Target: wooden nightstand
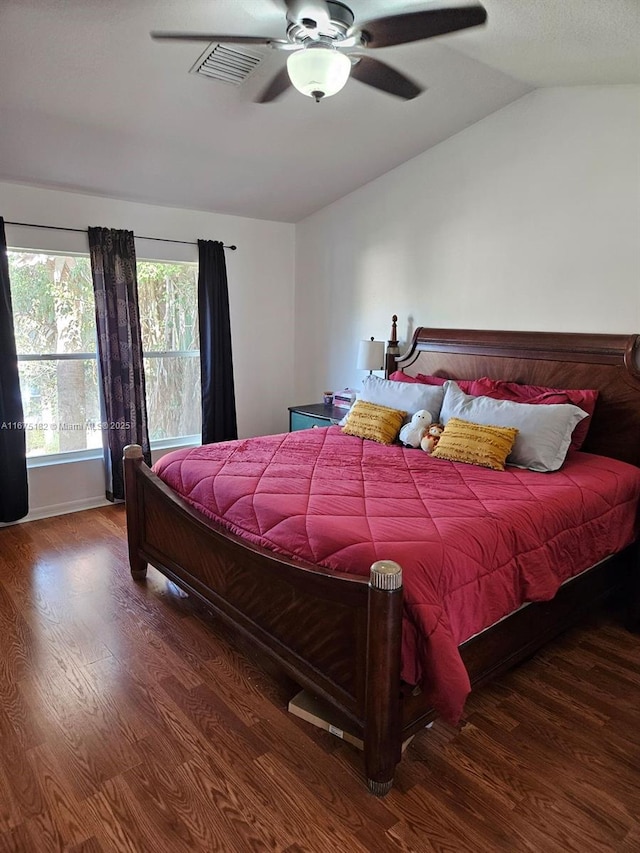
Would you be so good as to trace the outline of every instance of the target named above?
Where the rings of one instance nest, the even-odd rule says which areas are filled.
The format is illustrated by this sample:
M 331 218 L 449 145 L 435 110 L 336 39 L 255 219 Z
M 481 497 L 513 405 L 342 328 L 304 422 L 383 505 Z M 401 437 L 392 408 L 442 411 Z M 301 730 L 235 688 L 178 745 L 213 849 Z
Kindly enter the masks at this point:
M 336 424 L 346 415 L 348 410 L 346 409 L 320 403 L 311 404 L 289 407 L 289 431 L 294 431 L 316 427 L 325 427 L 332 424 Z

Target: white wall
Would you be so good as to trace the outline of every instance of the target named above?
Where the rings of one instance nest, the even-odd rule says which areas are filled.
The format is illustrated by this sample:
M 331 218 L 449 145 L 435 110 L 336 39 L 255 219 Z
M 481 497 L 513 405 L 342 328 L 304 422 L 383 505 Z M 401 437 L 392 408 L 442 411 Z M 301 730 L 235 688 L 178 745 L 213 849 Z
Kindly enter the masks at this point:
M 203 237 L 238 244 L 237 253 L 227 252 L 239 426 L 241 436 L 287 429 L 287 406 L 319 399 L 324 389 L 360 384 L 362 377 L 354 368 L 359 338 L 388 338 L 391 313 L 400 315 L 399 337 L 406 342 L 416 325 L 606 332 L 640 332 L 640 86 L 539 89 L 295 225 L 295 287 L 294 283 L 294 225 L 133 203 L 0 182 L 0 214 L 9 220 L 84 228 L 90 225 L 128 228 L 145 235 L 191 240 Z M 76 500 L 101 500 L 103 489 L 101 467 L 85 462 L 68 478 L 30 471 L 34 508 Z M 7 227 L 8 244 L 21 248 L 86 251 L 85 235 Z M 195 248 L 138 241 L 138 256 L 175 260 L 195 260 Z
M 80 194 L 0 182 L 0 213 L 5 220 L 84 229 L 95 226 L 129 229 L 140 235 L 190 241 L 201 239 L 222 240 L 226 245 L 237 244 L 238 250 L 225 253 L 228 274 L 238 426 L 240 437 L 287 430 L 293 380 L 293 352 L 294 230 L 294 225 L 205 212 L 140 204 Z M 81 501 L 83 506 L 94 505 L 104 498 L 104 480 L 100 463 L 94 460 L 89 462 L 64 463 L 65 467 L 30 469 L 30 505 L 34 514 L 43 515 L 53 506 L 57 512 L 67 506 L 77 508 L 73 501 Z M 88 253 L 87 234 L 33 229 L 6 225 L 8 246 L 15 248 Z M 135 240 L 138 258 L 197 261 L 197 247 L 178 244 Z
M 625 333 L 640 332 L 640 86 L 550 88 L 533 92 L 302 221 L 296 226 L 296 400 L 317 399 L 323 388 L 359 384 L 362 378 L 354 368 L 359 338 L 388 339 L 392 313 L 399 314 L 399 338 L 407 341 L 415 326 Z

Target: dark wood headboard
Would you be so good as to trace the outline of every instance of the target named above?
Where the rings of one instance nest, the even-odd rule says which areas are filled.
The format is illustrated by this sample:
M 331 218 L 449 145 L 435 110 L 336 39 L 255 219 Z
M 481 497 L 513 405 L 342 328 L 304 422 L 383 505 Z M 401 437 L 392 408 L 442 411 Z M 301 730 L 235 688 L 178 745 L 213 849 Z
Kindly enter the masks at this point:
M 640 466 L 640 335 L 624 335 L 441 329 L 418 327 L 408 351 L 396 359 L 396 367 L 410 375 L 421 373 L 456 379 L 471 379 L 486 376 L 491 378 L 557 388 L 594 389 L 599 391 L 598 402 L 583 450 L 618 459 Z

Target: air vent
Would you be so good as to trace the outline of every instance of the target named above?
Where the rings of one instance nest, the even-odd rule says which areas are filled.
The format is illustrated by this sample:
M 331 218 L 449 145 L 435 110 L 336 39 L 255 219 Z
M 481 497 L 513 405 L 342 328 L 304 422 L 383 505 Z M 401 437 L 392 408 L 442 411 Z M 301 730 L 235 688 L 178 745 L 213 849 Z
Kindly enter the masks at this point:
M 235 85 L 240 85 L 262 61 L 263 55 L 258 50 L 248 51 L 243 47 L 233 46 L 226 44 L 215 44 L 213 48 L 209 47 L 202 55 L 190 70 L 190 73 L 194 73 Z

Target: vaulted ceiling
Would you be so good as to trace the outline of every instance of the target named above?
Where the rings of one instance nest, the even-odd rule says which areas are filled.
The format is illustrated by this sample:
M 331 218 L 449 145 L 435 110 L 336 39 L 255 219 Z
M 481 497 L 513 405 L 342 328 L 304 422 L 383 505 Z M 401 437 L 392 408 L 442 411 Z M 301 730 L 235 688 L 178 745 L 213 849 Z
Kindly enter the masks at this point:
M 188 73 L 207 45 L 152 42 L 150 30 L 208 31 L 283 37 L 285 16 L 280 0 L 0 0 L 0 179 L 82 191 L 118 198 L 268 219 L 295 222 L 538 87 L 640 83 L 640 1 L 629 0 L 483 0 L 489 19 L 484 27 L 378 51 L 374 54 L 428 87 L 417 99 L 405 102 L 351 80 L 342 92 L 317 104 L 292 89 L 270 104 L 256 104 L 252 100 L 285 61 L 283 53 L 260 47 L 261 63 L 239 87 Z M 346 0 L 359 21 L 401 12 L 462 3 L 420 0 Z

